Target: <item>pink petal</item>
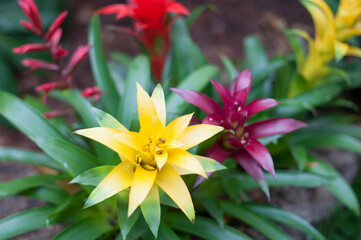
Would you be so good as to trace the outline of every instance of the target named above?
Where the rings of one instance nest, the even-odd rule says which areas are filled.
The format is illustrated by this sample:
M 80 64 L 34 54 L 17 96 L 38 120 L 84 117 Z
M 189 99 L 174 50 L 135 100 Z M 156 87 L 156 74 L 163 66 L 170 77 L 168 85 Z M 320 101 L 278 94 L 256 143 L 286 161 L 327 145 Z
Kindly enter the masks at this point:
M 65 49 L 61 48 L 61 46 L 58 46 L 57 50 L 56 51 L 55 57 L 58 58 L 60 58 L 68 55 L 68 51 Z
M 272 135 L 289 133 L 300 128 L 308 126 L 306 125 L 308 124 L 293 119 L 287 118 L 272 118 L 274 119 L 270 119 L 253 123 L 245 127 L 245 133 L 249 132 L 248 133 L 250 138 L 260 138 Z
M 132 8 L 127 5 L 123 4 L 113 4 L 100 9 L 94 12 L 94 14 L 117 14 L 116 18 L 119 19 L 124 17 L 129 16 L 132 14 Z
M 31 32 L 37 35 L 42 35 L 42 31 L 36 27 L 33 23 L 22 20 L 21 19 L 20 23 L 22 26 Z
M 238 92 L 244 89 L 246 89 L 245 99 L 247 99 L 249 92 L 251 88 L 252 82 L 252 75 L 250 70 L 249 69 L 245 69 L 245 70 L 241 72 L 233 82 L 230 87 L 230 92 L 232 95 L 233 96 Z M 244 101 L 245 103 L 245 100 Z
M 166 12 L 175 13 L 185 15 L 189 15 L 189 11 L 182 5 L 180 3 L 174 2 L 169 3 L 166 7 Z
M 267 171 L 276 179 L 275 171 L 273 161 L 271 156 L 269 152 L 266 147 L 257 140 L 253 138 L 248 138 L 246 143 L 243 146 L 252 157 L 253 159 L 257 161 L 259 165 Z
M 49 40 L 57 29 L 59 28 L 65 19 L 68 13 L 69 12 L 65 11 L 63 12 L 57 17 L 48 30 L 45 36 L 45 39 Z
M 50 42 L 52 50 L 51 48 L 52 53 L 53 52 L 55 52 L 58 47 L 59 44 L 62 36 L 62 28 L 61 30 L 60 28 L 56 30 L 51 36 Z
M 208 151 L 205 156 L 213 159 L 217 161 L 218 162 L 222 163 L 227 159 L 230 154 L 230 152 L 222 147 L 221 143 L 217 142 L 208 150 Z M 194 185 L 193 188 L 197 187 L 198 185 L 202 183 L 205 179 L 204 177 L 198 175 Z M 208 177 L 212 175 L 215 172 L 208 172 L 210 173 L 206 173 Z
M 36 44 L 26 44 L 13 49 L 13 52 L 19 54 L 23 54 L 32 52 L 36 52 L 48 50 L 49 48 L 48 44 L 38 44 L 34 43 Z
M 267 98 L 260 98 L 262 99 L 257 99 L 249 103 L 246 107 L 246 108 L 248 112 L 248 117 L 252 116 L 254 114 L 259 112 L 273 107 L 281 103 L 273 99 Z
M 29 19 L 36 28 L 42 32 L 42 25 L 39 13 L 37 7 L 34 2 L 33 0 L 21 0 L 17 2 L 24 13 Z
M 202 123 L 205 124 L 215 125 L 220 126 L 223 119 L 222 115 L 221 115 L 217 113 L 208 115 L 203 119 Z
M 73 55 L 70 60 L 66 68 L 64 69 L 62 74 L 65 76 L 66 76 L 70 75 L 75 68 L 76 68 L 79 63 L 87 57 L 89 50 L 91 47 L 91 45 L 85 45 L 87 46 L 82 46 L 78 47 Z
M 225 86 L 218 82 L 211 79 L 211 82 L 213 86 L 220 96 L 222 100 L 224 108 L 224 109 L 228 109 L 228 106 L 231 104 L 232 100 L 230 94 L 228 90 Z
M 249 175 L 257 182 L 264 181 L 266 182 L 265 176 L 263 171 L 259 164 L 256 162 L 248 152 L 242 149 L 234 153 L 232 153 L 231 157 L 242 166 Z
M 23 65 L 27 67 L 30 67 L 31 72 L 32 71 L 40 69 L 43 69 L 53 71 L 57 71 L 59 70 L 59 66 L 55 64 L 50 63 L 35 59 L 24 59 L 22 62 Z
M 204 112 L 208 114 L 217 113 L 221 113 L 224 111 L 223 110 L 219 104 L 217 103 L 212 99 L 206 95 L 202 93 L 196 91 L 185 89 L 184 89 L 171 88 L 169 89 L 178 94 L 186 101 L 196 106 L 204 111 Z
M 31 19 L 33 21 L 34 25 L 35 25 L 40 29 L 42 30 L 42 25 L 40 15 L 37 7 L 34 1 L 32 0 L 28 0 L 28 3 L 30 7 Z

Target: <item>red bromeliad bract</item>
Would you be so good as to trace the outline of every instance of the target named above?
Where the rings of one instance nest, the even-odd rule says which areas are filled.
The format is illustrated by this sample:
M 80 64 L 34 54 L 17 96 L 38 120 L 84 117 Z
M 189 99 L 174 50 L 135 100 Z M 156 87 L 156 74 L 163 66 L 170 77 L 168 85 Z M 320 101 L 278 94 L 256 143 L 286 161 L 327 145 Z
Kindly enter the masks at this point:
M 245 169 L 256 182 L 265 181 L 265 177 L 262 168 L 267 171 L 276 179 L 272 157 L 266 147 L 256 139 L 272 135 L 289 133 L 295 130 L 306 126 L 305 123 L 292 119 L 286 118 L 273 118 L 245 125 L 248 118 L 257 113 L 275 106 L 280 103 L 275 100 L 268 98 L 257 99 L 245 105 L 252 83 L 252 76 L 250 71 L 246 69 L 238 75 L 238 76 L 228 89 L 218 82 L 211 80 L 212 85 L 221 97 L 223 104 L 223 108 L 211 98 L 199 92 L 191 90 L 171 88 L 171 90 L 177 93 L 185 100 L 203 110 L 207 114 L 202 123 L 223 126 L 228 131 L 222 135 L 208 151 L 206 155 L 222 163 L 229 157 L 233 158 L 236 161 Z M 203 180 L 198 178 L 197 185 Z
M 126 17 L 130 17 L 134 19 L 134 30 L 127 29 L 127 32 L 136 37 L 148 50 L 150 57 L 152 71 L 153 75 L 158 82 L 160 82 L 166 57 L 169 51 L 170 45 L 169 29 L 176 18 L 181 15 L 188 15 L 189 13 L 187 9 L 182 5 L 172 0 L 131 0 L 126 4 L 116 4 L 108 6 L 96 11 L 96 13 L 105 14 L 117 14 L 116 18 L 118 19 Z M 173 13 L 178 14 L 171 19 L 167 19 L 167 13 Z M 161 39 L 161 46 L 157 46 L 157 40 Z

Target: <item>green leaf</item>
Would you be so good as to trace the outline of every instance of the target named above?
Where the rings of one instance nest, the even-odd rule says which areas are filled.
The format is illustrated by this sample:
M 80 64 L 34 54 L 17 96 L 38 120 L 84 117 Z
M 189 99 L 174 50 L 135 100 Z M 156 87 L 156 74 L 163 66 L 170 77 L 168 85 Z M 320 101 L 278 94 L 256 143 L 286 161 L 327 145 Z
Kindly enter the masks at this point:
M 52 168 L 57 170 L 61 170 L 63 168 L 59 164 L 45 154 L 39 152 L 28 150 L 9 147 L 0 147 L 0 161 L 5 161 L 18 162 L 22 163 L 38 165 L 47 167 Z
M 91 218 L 85 219 L 73 224 L 69 227 L 64 230 L 52 239 L 55 240 L 64 240 L 79 239 L 93 240 L 97 239 L 103 234 L 111 230 L 112 228 L 107 222 L 105 218 L 102 218 L 104 219 L 97 217 L 99 218 Z
M 227 169 L 225 166 L 218 162 L 210 158 L 196 155 L 195 156 L 201 164 L 205 172 L 213 172 L 215 171 Z
M 180 83 L 177 87 L 183 89 L 189 89 L 197 91 L 201 91 L 210 83 L 210 79 L 215 76 L 218 72 L 218 68 L 213 65 L 206 65 L 193 72 Z M 167 112 L 183 114 L 185 110 L 190 104 L 186 102 L 177 94 L 171 91 L 168 95 L 166 100 Z
M 63 175 L 34 175 L 36 176 L 32 176 L 18 179 L 10 181 L 0 183 L 0 198 L 3 198 L 11 196 L 16 194 L 24 190 L 44 185 L 54 184 L 55 181 L 68 179 L 70 177 Z
M 63 117 L 55 117 L 47 120 L 64 136 L 71 140 L 75 141 L 79 141 L 79 138 L 75 138 L 73 134 L 73 130 Z M 31 95 L 24 95 L 23 100 L 34 108 L 38 111 L 43 114 L 47 112 L 50 112 L 52 109 L 43 102 L 40 97 L 35 97 Z
M 259 70 L 260 69 L 265 68 L 268 63 L 268 60 L 266 52 L 263 45 L 258 37 L 252 35 L 248 36 L 244 39 L 244 48 L 245 52 L 246 66 L 250 68 L 252 72 L 258 72 Z
M 275 81 L 273 85 L 273 95 L 275 99 L 285 98 L 288 96 L 289 86 L 294 73 L 294 66 L 290 63 L 292 62 L 288 62 L 282 67 L 277 70 L 276 75 Z
M 172 79 L 170 80 L 182 81 L 190 74 L 206 64 L 207 64 L 207 60 L 205 56 L 198 46 L 193 42 L 191 38 L 187 27 L 185 22 L 183 18 L 178 18 L 173 24 L 171 29 L 172 51 L 172 68 L 173 72 L 171 75 Z
M 285 34 L 291 46 L 294 53 L 297 65 L 298 66 L 302 66 L 304 63 L 305 57 L 304 48 L 300 39 L 295 37 L 297 34 L 298 29 L 293 30 L 291 29 L 285 29 L 284 27 L 283 31 Z
M 304 147 L 299 145 L 289 144 L 289 146 L 288 146 L 292 155 L 298 166 L 298 169 L 302 171 L 303 171 L 305 167 L 308 160 L 307 151 Z
M 117 129 L 123 131 L 125 130 L 123 125 L 118 122 L 114 117 L 107 113 L 101 110 L 96 108 L 92 108 L 94 114 L 100 126 L 105 127 Z
M 54 185 L 47 185 L 26 190 L 18 193 L 18 195 L 23 196 L 25 196 L 41 200 L 46 202 L 55 204 L 59 205 L 62 204 L 65 199 L 69 198 L 70 195 L 66 192 L 60 187 L 60 186 L 52 184 Z
M 251 240 L 250 237 L 240 232 L 240 231 L 229 226 L 222 228 L 215 222 L 211 220 L 197 215 L 194 223 L 190 222 L 184 215 L 171 213 L 173 214 L 167 214 L 165 218 L 167 224 L 172 228 L 183 232 L 192 234 L 201 238 L 209 240 Z
M 161 240 L 181 240 L 179 236 L 165 223 L 163 222 L 161 222 L 159 230 L 158 238 L 156 239 Z
M 261 216 L 284 224 L 292 227 L 301 231 L 314 238 L 315 239 L 322 240 L 326 240 L 325 237 L 310 224 L 306 221 L 300 217 L 292 213 L 273 207 L 265 205 L 247 204 L 246 207 L 255 212 Z
M 227 72 L 228 76 L 229 82 L 232 82 L 237 76 L 238 71 L 232 62 L 229 58 L 223 55 L 220 56 L 221 60 Z
M 237 204 L 225 201 L 222 201 L 221 204 L 222 209 L 227 213 L 232 216 L 252 227 L 267 237 L 272 240 L 280 240 L 285 239 L 289 240 L 292 239 L 291 237 L 275 225 L 272 223 L 266 220 L 261 216 L 242 205 L 237 205 Z
M 75 176 L 91 168 L 93 168 L 100 164 L 96 158 L 92 155 L 83 149 L 63 140 L 50 137 L 38 137 L 33 139 L 39 147 L 61 165 L 65 171 L 67 171 L 71 176 Z
M 71 184 L 76 183 L 83 185 L 97 186 L 113 169 L 116 166 L 99 166 L 101 167 L 96 167 L 88 170 L 82 173 L 75 178 L 70 182 Z
M 41 207 L 35 208 L 18 213 L 5 218 L 0 220 L 0 227 L 1 231 L 0 240 L 5 240 L 23 233 L 42 228 L 47 226 L 47 218 L 56 207 L 47 206 L 45 207 Z
M 58 130 L 53 127 L 40 113 L 27 104 L 22 100 L 15 96 L 0 90 L 0 113 L 11 123 L 17 128 L 30 138 L 39 137 L 52 137 L 60 139 L 65 139 Z
M 4 59 L 2 58 L 4 57 L 1 53 L 0 56 L 0 70 L 1 74 L 0 79 L 0 89 L 10 92 L 14 94 L 17 94 L 18 90 L 17 89 L 16 82 L 16 78 L 10 64 Z
M 324 146 L 332 147 L 336 147 L 342 149 L 352 151 L 356 153 L 361 154 L 361 141 L 354 137 L 347 135 L 343 134 L 339 134 L 335 133 L 337 134 L 318 134 L 313 136 L 312 138 L 308 138 L 304 140 L 299 142 L 299 143 L 308 148 L 314 148 Z
M 315 163 L 307 167 L 307 170 L 311 172 L 316 174 L 325 175 L 325 172 L 329 177 L 330 175 L 334 178 L 329 183 L 324 186 L 342 203 L 350 210 L 355 214 L 358 215 L 360 214 L 360 209 L 359 202 L 355 193 L 352 188 L 349 184 L 333 167 L 317 157 L 311 156 L 310 158 Z
M 303 172 L 298 172 L 276 171 L 277 180 L 275 180 L 270 174 L 266 173 L 265 176 L 266 180 L 270 186 L 285 186 L 302 187 L 311 188 L 321 186 L 329 183 L 332 179 L 315 174 Z M 247 174 L 243 174 L 236 172 L 232 173 L 226 173 L 222 177 L 225 182 L 225 186 L 230 186 L 228 187 L 235 186 L 237 189 L 242 190 L 253 189 L 258 187 L 257 183 Z
M 137 221 L 140 215 L 140 211 L 138 207 L 128 219 L 128 209 L 129 191 L 125 190 L 123 190 L 117 194 L 117 206 L 118 222 L 121 232 L 123 239 L 124 240 L 126 240 L 129 233 L 132 229 L 134 225 Z
M 342 85 L 334 83 L 330 83 L 325 85 L 312 89 L 301 94 L 293 98 L 283 99 L 279 100 L 283 103 L 274 108 L 277 110 L 275 115 L 280 116 L 292 116 L 301 112 L 312 110 L 316 107 L 327 103 L 336 97 L 340 94 L 342 90 Z
M 92 106 L 90 104 L 85 98 L 83 98 L 79 92 L 72 90 L 66 90 L 59 92 L 54 92 L 52 95 L 65 101 L 70 103 L 76 110 L 85 124 L 85 126 L 89 128 L 94 127 L 98 127 L 99 125 L 92 110 Z M 99 159 L 101 159 L 102 163 L 110 165 L 115 164 L 117 161 L 116 154 L 111 150 L 105 146 L 95 141 L 91 140 L 90 143 L 94 148 Z
M 159 225 L 160 225 L 161 212 L 159 194 L 158 190 L 158 186 L 154 185 L 153 186 L 151 190 L 145 199 L 141 204 L 141 210 L 146 221 L 149 227 L 155 238 L 157 238 L 158 234 Z
M 97 84 L 102 91 L 107 92 L 101 99 L 106 107 L 108 112 L 112 114 L 116 113 L 117 108 L 120 98 L 120 94 L 118 93 L 112 78 L 109 71 L 104 52 L 103 47 L 101 36 L 101 24 L 99 15 L 94 15 L 90 21 L 88 41 L 92 46 L 89 52 L 90 59 L 93 75 Z
M 215 10 L 215 6 L 212 4 L 204 4 L 200 6 L 199 6 L 192 10 L 190 14 L 186 19 L 186 23 L 188 28 L 192 25 L 197 18 L 206 10 L 208 9 L 213 10 Z
M 137 103 L 137 96 L 136 81 L 146 90 L 150 87 L 151 71 L 150 73 L 149 61 L 146 56 L 140 55 L 135 58 L 131 64 L 127 77 L 126 82 L 125 90 L 122 98 L 120 104 L 118 114 L 120 121 L 127 129 L 130 129 L 133 120 L 138 116 Z
M 204 195 L 200 196 L 197 199 L 203 206 L 210 215 L 211 216 L 216 220 L 220 227 L 224 228 L 224 219 L 223 212 L 219 205 L 215 200 L 214 198 Z

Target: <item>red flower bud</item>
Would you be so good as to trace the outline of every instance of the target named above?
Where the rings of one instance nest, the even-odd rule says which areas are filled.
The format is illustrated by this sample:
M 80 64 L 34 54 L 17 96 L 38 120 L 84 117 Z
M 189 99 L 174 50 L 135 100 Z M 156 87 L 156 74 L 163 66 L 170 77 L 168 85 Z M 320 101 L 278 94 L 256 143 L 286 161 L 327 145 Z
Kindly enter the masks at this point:
M 100 90 L 96 85 L 95 87 L 93 87 L 87 88 L 82 91 L 82 96 L 85 98 L 91 97 L 94 99 L 92 100 L 98 101 L 100 98 L 104 93 L 104 92 Z
M 43 69 L 53 71 L 57 71 L 59 70 L 59 66 L 55 64 L 53 64 L 39 60 L 35 59 L 24 59 L 22 62 L 23 65 L 30 68 L 30 71 L 38 70 L 39 69 Z
M 67 76 L 71 74 L 74 69 L 76 68 L 79 63 L 87 57 L 91 45 L 87 45 L 85 46 L 81 46 L 77 48 L 77 49 L 71 58 L 67 66 L 63 71 L 62 74 L 63 76 Z
M 22 20 L 21 19 L 20 23 L 22 26 L 31 32 L 33 32 L 35 34 L 40 36 L 41 34 L 42 36 L 42 32 L 40 28 L 39 30 L 33 23 Z
M 47 44 L 39 44 L 33 43 L 35 44 L 26 44 L 19 47 L 14 48 L 13 51 L 15 53 L 19 54 L 23 54 L 33 52 L 37 52 L 44 51 L 49 49 L 49 45 Z
M 61 25 L 65 19 L 68 13 L 67 11 L 64 11 L 57 17 L 48 30 L 45 36 L 46 41 L 47 40 L 50 40 L 57 29 L 59 29 Z

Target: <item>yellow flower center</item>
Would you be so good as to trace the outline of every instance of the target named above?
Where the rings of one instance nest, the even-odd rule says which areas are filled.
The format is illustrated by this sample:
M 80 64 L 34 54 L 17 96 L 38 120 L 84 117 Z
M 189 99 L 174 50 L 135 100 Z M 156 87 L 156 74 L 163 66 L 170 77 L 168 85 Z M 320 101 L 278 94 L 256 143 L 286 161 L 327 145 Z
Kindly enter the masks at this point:
M 166 148 L 167 144 L 165 138 L 158 138 L 160 137 L 155 138 L 149 137 L 149 143 L 145 145 L 144 145 L 142 153 L 136 155 L 135 159 L 137 164 L 140 164 L 143 168 L 147 170 L 152 171 L 157 169 L 157 163 L 155 159 L 155 155 L 162 155 L 164 152 L 164 148 Z

